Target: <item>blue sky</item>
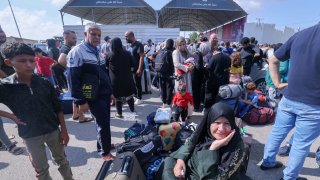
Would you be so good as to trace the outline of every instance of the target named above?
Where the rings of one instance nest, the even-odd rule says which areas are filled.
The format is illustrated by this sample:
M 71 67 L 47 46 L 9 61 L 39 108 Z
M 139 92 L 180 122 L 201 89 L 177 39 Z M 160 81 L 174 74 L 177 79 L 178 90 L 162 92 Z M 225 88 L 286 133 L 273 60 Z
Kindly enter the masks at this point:
M 320 21 L 320 0 L 233 0 L 236 2 L 249 14 L 248 17 L 247 22 L 256 22 L 259 17 L 263 23 L 269 23 L 276 24 L 277 28 L 282 29 L 286 26 L 290 27 L 303 29 L 313 25 Z M 56 35 L 61 35 L 62 31 L 62 24 L 59 11 L 68 0 L 10 0 L 14 10 L 21 33 L 24 38 L 35 39 L 46 39 Z M 8 36 L 18 36 L 18 35 L 7 0 L 0 0 L 0 24 Z M 146 0 L 154 9 L 159 9 L 166 4 L 170 0 Z M 64 20 L 67 25 L 81 24 L 80 18 L 76 18 L 70 15 L 66 15 Z

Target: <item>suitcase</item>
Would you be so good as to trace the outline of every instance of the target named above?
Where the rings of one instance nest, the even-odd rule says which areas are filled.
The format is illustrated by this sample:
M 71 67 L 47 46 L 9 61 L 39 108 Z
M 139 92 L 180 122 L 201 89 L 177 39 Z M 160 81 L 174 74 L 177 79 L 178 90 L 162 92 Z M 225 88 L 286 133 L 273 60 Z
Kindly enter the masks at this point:
M 145 94 L 149 94 L 153 93 L 151 91 L 151 78 L 149 69 L 148 65 L 148 61 L 145 57 L 144 61 L 145 67 L 143 71 L 141 79 L 142 93 Z
M 67 93 L 61 93 L 59 97 L 60 101 L 61 99 L 61 103 L 62 109 L 64 114 L 72 114 L 73 112 L 73 98 L 71 97 L 71 93 L 69 92 L 65 92 Z
M 133 153 L 134 152 L 124 152 L 126 153 L 119 154 L 117 155 L 115 160 L 113 161 L 105 161 L 102 166 L 96 178 L 96 180 L 144 180 L 146 179 L 141 167 L 137 159 Z

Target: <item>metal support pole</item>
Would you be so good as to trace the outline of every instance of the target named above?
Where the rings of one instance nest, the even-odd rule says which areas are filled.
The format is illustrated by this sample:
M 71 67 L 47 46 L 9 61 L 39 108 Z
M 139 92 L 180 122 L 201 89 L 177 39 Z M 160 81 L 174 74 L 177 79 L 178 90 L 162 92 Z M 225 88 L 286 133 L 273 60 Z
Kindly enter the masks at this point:
M 62 22 L 63 27 L 64 25 L 64 21 L 63 16 L 64 18 L 64 13 L 60 11 L 61 18 Z
M 22 39 L 22 37 L 17 23 L 13 10 L 11 5 L 10 0 L 8 0 L 9 5 L 14 19 L 18 32 L 21 39 Z
M 95 21 L 93 7 L 91 10 L 92 15 L 92 19 L 95 24 L 96 22 Z

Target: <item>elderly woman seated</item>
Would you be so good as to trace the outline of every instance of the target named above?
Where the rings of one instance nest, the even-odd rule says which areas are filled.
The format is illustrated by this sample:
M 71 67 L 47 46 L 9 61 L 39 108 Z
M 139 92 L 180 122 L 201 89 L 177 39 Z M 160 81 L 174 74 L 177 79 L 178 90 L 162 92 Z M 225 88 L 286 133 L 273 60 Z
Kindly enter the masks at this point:
M 241 164 L 244 160 L 245 155 L 244 148 L 244 144 L 241 137 L 239 129 L 236 124 L 233 110 L 228 105 L 221 103 L 217 103 L 210 108 L 208 112 L 193 134 L 180 149 L 173 153 L 165 159 L 162 179 L 166 180 L 180 178 L 193 180 L 212 179 L 220 179 L 224 180 L 235 179 L 239 179 Z

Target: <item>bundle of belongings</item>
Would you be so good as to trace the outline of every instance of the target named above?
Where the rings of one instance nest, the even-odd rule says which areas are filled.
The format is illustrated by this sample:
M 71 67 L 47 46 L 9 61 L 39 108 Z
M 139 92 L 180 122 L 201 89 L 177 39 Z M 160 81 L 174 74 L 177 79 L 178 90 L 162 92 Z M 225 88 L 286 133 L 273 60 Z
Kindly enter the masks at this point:
M 171 110 L 163 108 L 149 114 L 146 119 L 146 125 L 136 122 L 124 132 L 125 142 L 115 145 L 116 151 L 116 159 L 113 161 L 105 161 L 102 166 L 95 180 L 114 179 L 120 179 L 143 180 L 145 179 L 150 180 L 162 179 L 163 164 L 165 157 L 169 156 L 171 153 L 177 150 L 181 147 L 197 128 L 197 124 L 191 123 L 183 125 L 177 122 L 173 122 L 171 116 Z M 242 166 L 243 173 L 245 174 L 249 159 L 250 148 L 252 140 L 251 136 L 247 135 L 244 128 L 241 132 L 245 143 L 247 143 L 247 156 Z M 241 121 L 237 125 L 242 126 Z

